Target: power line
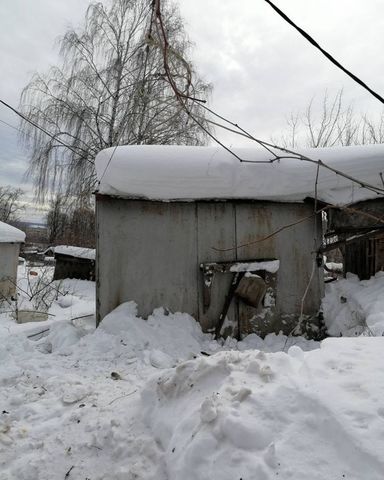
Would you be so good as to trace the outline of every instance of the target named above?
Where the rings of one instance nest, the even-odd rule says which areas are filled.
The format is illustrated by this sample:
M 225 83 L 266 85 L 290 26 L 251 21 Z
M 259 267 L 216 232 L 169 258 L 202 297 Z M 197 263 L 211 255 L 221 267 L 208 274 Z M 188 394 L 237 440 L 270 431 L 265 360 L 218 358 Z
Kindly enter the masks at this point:
M 0 123 L 1 123 L 19 132 L 21 132 L 21 130 L 14 126 L 1 119 L 0 118 Z
M 231 121 L 200 103 L 200 106 L 213 115 L 239 130 L 234 132 L 254 141 L 275 157 L 267 161 L 261 161 L 243 160 L 231 149 L 218 140 L 191 112 L 187 105 L 188 100 L 195 102 L 200 101 L 179 91 L 173 79 L 169 68 L 168 61 L 167 50 L 169 46 L 166 31 L 163 24 L 160 3 L 161 0 L 154 0 L 155 19 L 159 24 L 158 32 L 162 39 L 163 59 L 165 72 L 172 89 L 181 105 L 190 118 L 212 139 L 242 163 L 270 163 L 285 158 L 289 158 L 311 163 L 315 164 L 317 168 L 322 167 L 359 185 L 360 187 L 365 188 L 379 195 L 384 195 L 384 189 L 376 187 L 353 177 L 326 164 L 320 160 L 316 160 L 291 150 L 257 139 L 236 123 Z M 278 150 L 291 156 L 276 155 L 273 150 Z M 227 130 L 234 131 L 216 122 L 211 122 Z
M 60 140 L 57 136 L 57 134 L 52 134 L 44 128 L 39 125 L 24 115 L 16 109 L 7 103 L 0 99 L 0 103 L 12 111 L 21 118 L 25 121 L 30 124 L 61 145 L 67 148 L 77 155 L 88 161 L 89 163 L 93 163 L 88 159 L 75 150 L 74 148 Z M 13 127 L 11 128 L 15 128 L 17 127 Z
M 384 102 L 384 98 L 377 93 L 373 90 L 364 82 L 358 77 L 346 68 L 339 62 L 329 53 L 318 44 L 318 42 L 305 31 L 291 20 L 287 15 L 269 0 L 265 0 L 284 20 L 294 28 L 309 42 L 316 48 L 329 60 L 357 83 L 364 88 L 383 104 Z
M 384 195 L 384 189 L 382 188 L 376 187 L 353 177 L 328 165 L 321 160 L 320 159 L 316 160 L 292 150 L 272 144 L 254 137 L 244 129 L 237 124 L 217 113 L 211 109 L 203 105 L 202 106 L 203 108 L 213 115 L 217 117 L 240 130 L 240 132 L 236 131 L 216 122 L 211 122 L 220 127 L 245 137 L 257 143 L 273 154 L 275 158 L 269 162 L 286 158 L 289 159 L 294 159 L 311 163 L 318 165 L 318 167 L 322 167 L 359 185 L 360 187 L 365 188 L 379 195 Z M 289 155 L 276 155 L 273 150 L 278 150 Z M 244 163 L 260 163 L 259 161 L 245 160 L 240 161 Z
M 203 106 L 206 101 L 189 95 L 189 89 L 191 84 L 188 85 L 187 93 L 184 93 L 179 90 L 172 76 L 168 61 L 168 56 L 169 44 L 166 29 L 163 22 L 160 0 L 154 0 L 153 7 L 154 15 L 150 22 L 157 21 L 158 25 L 156 24 L 158 35 L 162 38 L 162 42 L 159 42 L 159 46 L 162 50 L 163 54 L 163 64 L 167 79 L 177 99 L 181 106 L 190 118 L 199 126 L 202 131 L 216 143 L 241 162 L 243 161 L 236 153 L 222 142 L 199 120 L 196 117 L 187 106 L 187 101 L 189 100 Z M 273 160 L 259 162 L 262 163 L 272 163 Z M 265 146 L 261 145 L 268 150 Z

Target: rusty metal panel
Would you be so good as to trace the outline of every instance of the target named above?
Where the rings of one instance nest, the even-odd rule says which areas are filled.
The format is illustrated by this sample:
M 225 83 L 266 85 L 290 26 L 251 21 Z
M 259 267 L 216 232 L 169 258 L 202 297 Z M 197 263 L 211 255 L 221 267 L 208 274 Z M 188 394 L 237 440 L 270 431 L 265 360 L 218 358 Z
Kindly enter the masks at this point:
M 106 198 L 98 200 L 98 247 L 97 251 L 98 269 L 99 315 L 101 319 L 110 311 L 121 303 L 130 300 L 137 302 L 140 315 L 145 317 L 152 313 L 153 309 L 162 306 L 172 311 L 187 312 L 198 318 L 198 298 L 197 285 L 198 269 L 196 215 L 194 203 L 173 202 L 173 203 L 126 200 L 120 199 Z
M 236 255 L 235 242 L 236 238 L 235 225 L 235 210 L 233 202 L 199 202 L 197 205 L 197 223 L 198 241 L 197 246 L 199 263 L 230 261 L 236 260 Z M 226 294 L 229 290 L 231 282 L 231 275 L 214 275 L 211 291 L 211 298 L 210 305 L 207 311 L 204 311 L 203 300 L 203 273 L 199 272 L 198 284 L 199 290 L 199 317 L 203 330 L 214 330 L 224 304 Z M 233 329 L 237 324 L 237 310 L 235 306 L 235 302 L 232 303 L 227 314 L 228 322 L 224 325 L 227 325 L 227 333 L 233 333 Z
M 133 300 L 139 304 L 139 314 L 147 317 L 155 307 L 163 306 L 171 310 L 188 312 L 200 321 L 204 330 L 214 329 L 223 307 L 233 275 L 216 275 L 211 289 L 211 299 L 208 310 L 204 309 L 203 275 L 199 268 L 200 264 L 211 262 L 232 262 L 238 260 L 275 258 L 280 260 L 280 269 L 275 275 L 265 271 L 266 294 L 258 308 L 250 307 L 238 298 L 233 299 L 227 315 L 228 333 L 234 334 L 238 319 L 244 333 L 254 331 L 262 335 L 274 331 L 282 330 L 288 333 L 299 316 L 301 300 L 311 276 L 315 248 L 314 229 L 314 218 L 299 221 L 313 213 L 313 206 L 301 204 L 282 204 L 263 202 L 157 202 L 141 200 L 127 200 L 98 195 L 97 200 L 97 303 L 98 319 L 102 318 L 114 308 L 124 301 Z M 315 270 L 305 304 L 304 314 L 313 315 L 319 307 L 322 291 L 322 269 Z M 318 241 L 321 242 L 321 218 L 318 222 Z M 296 224 L 273 235 L 280 228 L 296 222 Z
M 250 258 L 275 258 L 280 260 L 280 267 L 275 280 L 268 278 L 267 292 L 270 299 L 269 308 L 255 309 L 243 303 L 239 304 L 240 323 L 244 331 L 254 331 L 262 335 L 273 331 L 277 333 L 281 330 L 287 333 L 291 331 L 300 313 L 301 301 L 311 277 L 315 247 L 315 218 L 308 219 L 282 230 L 275 235 L 269 236 L 286 225 L 293 224 L 299 220 L 309 216 L 313 213 L 313 207 L 305 204 L 283 204 L 258 202 L 260 203 L 237 203 L 236 208 L 237 240 L 237 255 L 239 260 Z M 316 268 L 309 289 L 304 306 L 304 314 L 312 315 L 316 313 L 320 306 L 322 291 L 322 284 L 321 269 Z M 317 219 L 318 244 L 321 242 L 321 220 Z

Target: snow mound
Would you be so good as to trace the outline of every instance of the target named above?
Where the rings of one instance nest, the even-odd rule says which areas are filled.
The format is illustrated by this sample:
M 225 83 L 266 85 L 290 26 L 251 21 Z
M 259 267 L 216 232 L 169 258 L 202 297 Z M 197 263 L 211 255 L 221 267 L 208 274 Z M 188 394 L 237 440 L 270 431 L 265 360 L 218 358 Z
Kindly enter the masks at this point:
M 137 317 L 137 305 L 133 302 L 127 302 L 122 304 L 103 319 L 100 329 L 106 333 L 119 337 L 121 342 L 125 346 L 134 354 L 144 360 L 159 367 L 169 368 L 179 360 L 184 360 L 200 354 L 204 340 L 211 341 L 211 335 L 206 335 L 202 333 L 200 326 L 191 316 L 185 313 L 168 313 L 162 308 L 155 309 L 152 315 L 146 320 Z
M 326 289 L 326 294 L 323 300 L 323 306 L 324 318 L 329 335 L 334 336 L 356 336 L 362 334 L 380 336 L 384 334 L 384 272 L 379 272 L 368 280 L 359 281 L 356 275 L 348 273 L 346 278 L 327 284 Z
M 383 478 L 384 464 L 382 454 L 384 443 L 382 434 L 383 410 L 377 402 L 384 390 L 384 374 L 377 375 L 376 367 L 382 356 L 383 338 L 360 338 L 359 339 L 325 340 L 320 350 L 304 353 L 297 347 L 292 347 L 288 353 L 267 354 L 255 351 L 239 352 L 218 352 L 215 356 L 188 361 L 150 380 L 142 394 L 143 415 L 163 453 L 163 468 L 167 480 L 219 480 L 247 479 L 270 480 L 277 478 L 301 480 L 321 480 L 335 478 L 354 480 Z
M 255 334 L 250 334 L 239 342 L 233 338 L 229 337 L 224 341 L 216 341 L 211 334 L 206 334 L 202 332 L 200 324 L 187 313 L 169 313 L 162 308 L 155 309 L 152 315 L 146 321 L 137 316 L 137 305 L 133 302 L 127 302 L 122 304 L 105 317 L 96 333 L 102 342 L 103 335 L 109 345 L 114 344 L 119 350 L 123 349 L 146 363 L 159 368 L 170 368 L 180 362 L 199 356 L 203 352 L 209 355 L 221 350 L 239 350 L 256 349 L 271 352 L 287 350 L 294 344 L 304 350 L 310 350 L 319 347 L 319 343 L 312 340 L 307 340 L 302 337 L 288 337 L 284 335 L 269 334 L 263 339 Z

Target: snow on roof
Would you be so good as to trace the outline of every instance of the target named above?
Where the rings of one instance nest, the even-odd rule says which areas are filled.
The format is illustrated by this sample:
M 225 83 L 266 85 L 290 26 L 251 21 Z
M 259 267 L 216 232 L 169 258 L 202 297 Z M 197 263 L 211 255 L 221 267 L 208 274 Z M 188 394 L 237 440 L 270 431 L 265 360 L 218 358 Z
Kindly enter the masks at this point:
M 63 245 L 59 245 L 54 247 L 53 248 L 55 254 L 67 255 L 72 257 L 93 260 L 95 260 L 95 249 L 80 247 Z
M 25 240 L 25 236 L 26 236 L 24 232 L 6 223 L 0 221 L 0 243 L 23 243 Z
M 157 200 L 236 199 L 249 199 L 291 202 L 301 202 L 307 197 L 315 197 L 315 184 L 317 165 L 312 163 L 293 158 L 284 158 L 272 163 L 242 163 L 227 151 L 219 147 L 163 146 L 146 145 L 142 146 L 124 146 L 103 150 L 96 156 L 96 169 L 99 182 L 98 193 L 129 198 L 135 197 Z M 315 160 L 320 160 L 327 165 L 361 181 L 383 189 L 383 184 L 379 174 L 384 170 L 384 145 L 367 145 L 363 146 L 336 147 L 312 149 L 300 149 L 299 153 Z M 376 193 L 362 187 L 356 183 L 323 167 L 320 167 L 317 187 L 319 200 L 336 205 L 348 204 L 379 197 Z M 243 147 L 231 149 L 242 159 L 252 161 L 269 161 L 274 156 L 264 149 Z M 277 155 L 283 152 L 276 151 Z

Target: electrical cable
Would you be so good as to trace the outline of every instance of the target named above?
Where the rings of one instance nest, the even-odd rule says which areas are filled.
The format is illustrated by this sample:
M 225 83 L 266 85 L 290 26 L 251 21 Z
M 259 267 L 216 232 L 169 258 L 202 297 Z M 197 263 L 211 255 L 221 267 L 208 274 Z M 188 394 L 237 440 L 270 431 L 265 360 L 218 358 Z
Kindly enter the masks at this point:
M 39 125 L 33 121 L 31 120 L 20 112 L 9 104 L 4 101 L 0 99 L 0 103 L 12 111 L 21 118 L 25 121 L 30 124 L 61 145 L 67 148 L 77 155 L 88 161 L 90 163 L 94 163 L 77 152 L 74 148 L 60 140 L 57 136 L 57 135 L 52 134 L 44 128 Z
M 269 0 L 265 0 L 284 20 L 294 28 L 310 43 L 316 48 L 330 61 L 336 66 L 340 69 L 357 83 L 364 88 L 383 104 L 384 102 L 384 98 L 372 89 L 364 82 L 358 77 L 346 68 L 339 62 L 329 53 L 318 44 L 318 42 L 305 31 L 291 20 L 287 15 Z

